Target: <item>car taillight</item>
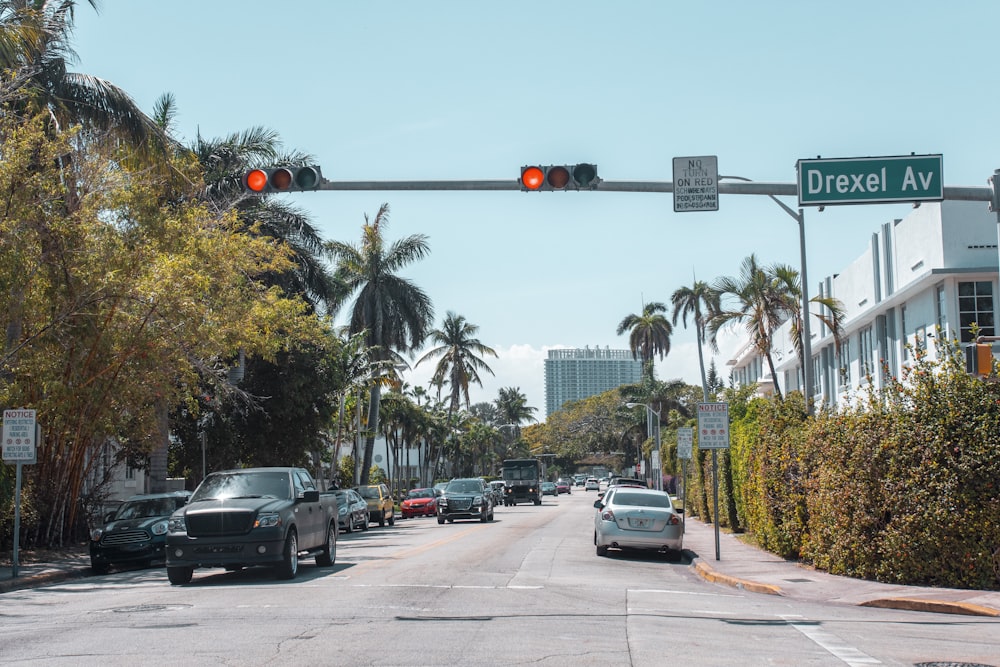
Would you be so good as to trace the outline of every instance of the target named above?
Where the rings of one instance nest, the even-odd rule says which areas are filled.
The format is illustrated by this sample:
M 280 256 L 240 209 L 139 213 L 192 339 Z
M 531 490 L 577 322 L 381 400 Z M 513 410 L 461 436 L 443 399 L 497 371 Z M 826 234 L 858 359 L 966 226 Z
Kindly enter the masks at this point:
M 601 515 L 601 519 L 605 521 L 615 521 L 615 517 L 613 511 L 607 508 L 603 510 Z
M 671 515 L 668 522 L 670 525 L 679 525 L 680 521 L 679 517 L 675 514 L 671 514 Z

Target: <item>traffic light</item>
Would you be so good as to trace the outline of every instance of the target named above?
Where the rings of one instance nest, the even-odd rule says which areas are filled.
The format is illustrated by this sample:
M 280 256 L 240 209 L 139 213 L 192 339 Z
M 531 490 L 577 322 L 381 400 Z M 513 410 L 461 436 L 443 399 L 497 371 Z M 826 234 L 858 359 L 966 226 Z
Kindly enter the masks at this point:
M 965 349 L 966 363 L 966 371 L 972 375 L 983 376 L 988 376 L 992 374 L 993 359 L 992 348 L 991 344 L 974 343 Z
M 323 180 L 318 166 L 288 166 L 280 167 L 255 169 L 247 172 L 243 179 L 243 183 L 246 190 L 258 194 L 284 192 L 308 191 L 317 190 Z
M 585 163 L 574 165 L 526 166 L 521 168 L 521 177 L 520 181 L 522 191 L 555 191 L 578 190 L 591 190 L 596 189 L 600 181 L 597 175 L 597 169 L 596 165 Z

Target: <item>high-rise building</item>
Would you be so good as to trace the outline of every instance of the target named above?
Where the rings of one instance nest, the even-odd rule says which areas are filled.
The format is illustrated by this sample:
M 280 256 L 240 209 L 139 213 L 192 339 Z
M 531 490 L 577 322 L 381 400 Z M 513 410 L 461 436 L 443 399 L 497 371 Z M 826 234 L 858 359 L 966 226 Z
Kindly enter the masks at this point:
M 641 381 L 642 369 L 641 359 L 634 359 L 631 350 L 615 350 L 589 346 L 582 349 L 557 349 L 549 350 L 544 369 L 545 375 L 546 415 L 557 412 L 567 401 L 579 400 L 593 396 L 626 384 L 634 384 Z

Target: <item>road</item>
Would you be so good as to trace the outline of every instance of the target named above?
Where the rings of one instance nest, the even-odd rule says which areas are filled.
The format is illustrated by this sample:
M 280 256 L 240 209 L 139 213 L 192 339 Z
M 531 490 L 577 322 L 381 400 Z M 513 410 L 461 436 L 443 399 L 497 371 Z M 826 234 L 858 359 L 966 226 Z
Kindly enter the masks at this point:
M 697 577 L 687 560 L 672 562 L 653 554 L 596 556 L 592 543 L 593 493 L 577 489 L 571 496 L 546 497 L 543 506 L 498 507 L 493 523 L 466 522 L 438 525 L 433 518 L 398 520 L 395 526 L 341 536 L 335 567 L 320 570 L 309 558 L 294 581 L 276 581 L 265 568 L 231 572 L 198 569 L 191 585 L 170 586 L 162 568 L 123 571 L 0 596 L 0 663 L 40 665 L 530 665 L 887 665 L 1000 663 L 998 623 L 992 619 L 809 603 L 713 585 Z

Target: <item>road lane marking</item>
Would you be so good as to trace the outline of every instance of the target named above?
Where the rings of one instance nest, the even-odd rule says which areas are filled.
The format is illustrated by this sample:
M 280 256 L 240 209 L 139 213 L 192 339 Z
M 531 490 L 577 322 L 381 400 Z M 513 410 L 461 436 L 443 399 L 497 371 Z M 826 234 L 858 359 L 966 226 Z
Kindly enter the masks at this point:
M 797 622 L 793 619 L 803 617 L 787 615 L 780 617 L 788 623 L 788 624 L 835 657 L 852 667 L 859 667 L 869 665 L 879 665 L 883 663 L 848 644 L 835 635 L 819 628 L 818 625 L 808 622 Z

